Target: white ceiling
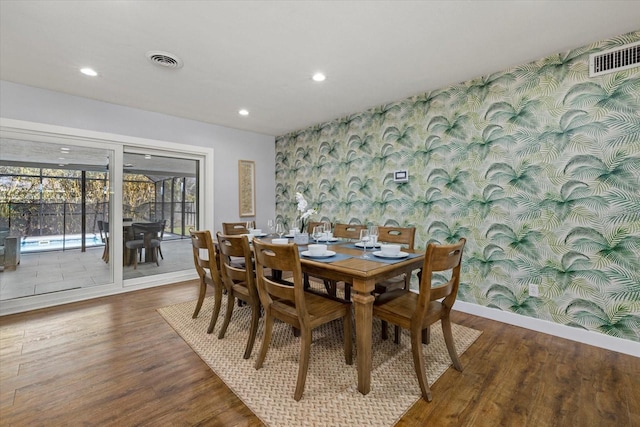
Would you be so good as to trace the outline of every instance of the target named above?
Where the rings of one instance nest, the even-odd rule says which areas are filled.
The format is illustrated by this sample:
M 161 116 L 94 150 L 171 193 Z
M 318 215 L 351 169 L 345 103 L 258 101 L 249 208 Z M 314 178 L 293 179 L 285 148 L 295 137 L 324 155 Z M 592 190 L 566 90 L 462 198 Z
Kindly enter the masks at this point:
M 598 41 L 640 29 L 640 1 L 218 1 L 22 1 L 0 0 L 0 79 L 127 106 L 276 136 L 423 92 L 447 86 Z M 154 65 L 145 58 L 146 51 L 167 51 L 184 60 L 184 67 L 176 71 Z M 92 66 L 101 76 L 89 79 L 77 71 L 82 66 Z M 325 83 L 313 83 L 310 75 L 319 70 L 327 74 Z M 250 110 L 248 118 L 237 115 L 240 107 Z

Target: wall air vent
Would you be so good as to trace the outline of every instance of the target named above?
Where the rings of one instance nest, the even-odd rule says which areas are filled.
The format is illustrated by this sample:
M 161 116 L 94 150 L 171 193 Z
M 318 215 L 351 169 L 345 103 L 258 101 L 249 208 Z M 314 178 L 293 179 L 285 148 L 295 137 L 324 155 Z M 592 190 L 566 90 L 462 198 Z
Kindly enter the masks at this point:
M 636 42 L 590 55 L 589 60 L 589 75 L 592 77 L 628 69 L 640 66 L 640 42 Z
M 183 67 L 183 61 L 176 56 L 172 54 L 167 52 L 157 51 L 152 51 L 145 53 L 148 60 L 157 65 L 167 68 L 177 69 Z

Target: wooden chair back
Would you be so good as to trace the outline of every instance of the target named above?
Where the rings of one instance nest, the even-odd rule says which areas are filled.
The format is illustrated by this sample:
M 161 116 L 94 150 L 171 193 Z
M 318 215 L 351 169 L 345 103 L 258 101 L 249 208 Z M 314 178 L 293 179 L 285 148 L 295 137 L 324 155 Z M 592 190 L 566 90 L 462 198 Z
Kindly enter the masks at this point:
M 251 294 L 255 294 L 256 301 L 258 298 L 255 282 L 255 277 L 252 258 L 252 251 L 248 239 L 246 235 L 225 235 L 219 232 L 217 234 L 217 240 L 220 259 L 220 265 L 221 277 L 224 284 L 228 291 L 232 290 L 234 284 L 241 282 L 245 284 Z M 242 258 L 244 262 L 237 262 L 237 258 Z
M 296 316 L 304 319 L 306 311 L 302 273 L 297 245 L 293 243 L 285 244 L 270 244 L 255 238 L 253 242 L 256 267 L 257 287 L 261 302 L 266 307 L 270 306 L 274 300 L 284 300 L 294 303 L 295 311 L 292 315 L 291 320 Z M 293 283 L 283 281 L 266 274 L 267 268 L 272 271 L 291 272 Z
M 363 229 L 367 229 L 367 225 L 355 224 L 347 224 L 335 223 L 333 235 L 337 238 L 342 238 L 356 240 L 360 238 L 360 231 Z
M 247 234 L 250 232 L 247 228 L 247 222 L 222 222 L 223 230 L 223 234 L 228 235 L 232 235 Z M 251 221 L 251 227 L 255 228 L 255 221 Z
M 199 295 L 193 317 L 196 318 L 202 306 L 206 292 L 207 285 L 213 286 L 216 293 L 216 298 L 217 312 L 215 318 L 216 320 L 220 309 L 222 290 L 223 285 L 221 279 L 218 266 L 217 253 L 209 230 L 198 231 L 194 230 L 189 230 L 190 234 L 195 268 L 200 278 L 200 286 Z M 213 324 L 215 325 L 215 321 L 212 315 Z M 210 330 L 214 329 L 210 326 Z
M 429 302 L 444 298 L 443 304 L 450 309 L 453 305 L 456 299 L 459 285 L 463 250 L 467 239 L 462 238 L 456 244 L 442 245 L 431 243 L 427 246 L 424 264 L 423 265 L 419 290 L 419 303 L 416 309 L 416 319 L 423 319 L 426 315 Z M 442 284 L 437 284 L 434 288 L 432 281 L 433 277 L 433 273 L 444 272 L 451 271 L 451 278 Z
M 332 226 L 331 222 L 319 221 L 313 221 L 308 223 L 307 222 L 306 231 L 307 233 L 311 234 L 316 226 L 323 226 L 327 224 L 327 222 L 331 228 Z M 330 230 L 324 230 L 327 231 L 332 231 Z
M 392 243 L 406 245 L 409 249 L 413 250 L 414 246 L 416 227 L 405 227 L 383 226 L 379 226 L 378 229 L 379 233 L 378 238 L 378 242 L 385 243 Z

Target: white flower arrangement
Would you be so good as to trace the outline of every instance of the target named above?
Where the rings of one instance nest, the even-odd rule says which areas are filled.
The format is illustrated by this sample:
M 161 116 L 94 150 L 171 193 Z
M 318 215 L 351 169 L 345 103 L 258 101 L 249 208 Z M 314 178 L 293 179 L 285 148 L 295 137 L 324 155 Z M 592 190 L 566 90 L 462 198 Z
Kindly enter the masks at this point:
M 305 224 L 305 220 L 309 218 L 312 215 L 317 214 L 317 210 L 315 208 L 307 209 L 308 204 L 302 193 L 298 192 L 296 193 L 297 209 L 300 213 L 301 211 L 300 218 L 300 231 L 303 232 Z

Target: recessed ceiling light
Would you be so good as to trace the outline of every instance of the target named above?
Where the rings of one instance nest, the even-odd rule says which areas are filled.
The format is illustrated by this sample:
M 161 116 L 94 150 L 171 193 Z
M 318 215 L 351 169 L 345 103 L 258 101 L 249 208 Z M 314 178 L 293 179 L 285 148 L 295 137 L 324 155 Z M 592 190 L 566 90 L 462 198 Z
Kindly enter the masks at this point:
M 83 68 L 79 71 L 85 75 L 93 77 L 97 76 L 98 74 L 96 71 L 91 68 Z
M 151 159 L 151 155 L 148 154 L 143 157 L 148 160 L 149 159 Z
M 249 111 L 245 109 L 240 109 L 238 112 L 239 114 L 243 116 L 247 116 L 249 115 Z
M 313 75 L 312 79 L 317 82 L 321 82 L 325 80 L 326 78 L 326 76 L 322 73 L 317 73 Z
M 65 147 L 61 147 L 60 150 L 62 152 L 69 152 L 70 150 L 69 148 Z

